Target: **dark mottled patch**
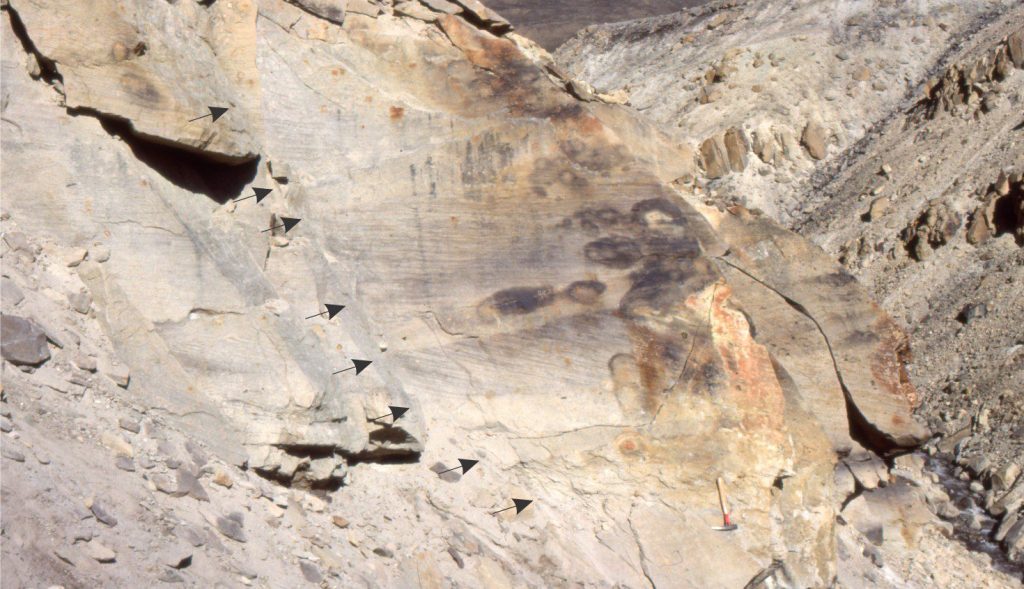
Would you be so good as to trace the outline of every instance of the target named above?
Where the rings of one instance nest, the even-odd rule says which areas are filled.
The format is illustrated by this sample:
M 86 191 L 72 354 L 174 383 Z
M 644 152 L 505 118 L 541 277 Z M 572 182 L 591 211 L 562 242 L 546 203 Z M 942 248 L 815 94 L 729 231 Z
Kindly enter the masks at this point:
M 610 146 L 601 143 L 599 147 L 594 147 L 593 141 L 581 140 L 580 136 L 585 137 L 601 129 L 600 123 L 588 115 L 576 119 L 576 126 L 579 130 L 579 137 L 563 141 L 559 143 L 559 148 L 569 161 L 591 173 L 608 177 L 620 167 L 622 162 L 632 159 L 632 154 L 621 145 Z
M 880 339 L 877 334 L 869 331 L 859 330 L 853 331 L 844 339 L 845 343 L 856 345 L 866 345 L 879 343 Z
M 405 111 L 404 107 L 392 106 L 389 109 L 389 116 L 392 121 L 396 121 L 400 120 L 404 117 Z
M 542 287 L 519 287 L 501 290 L 493 294 L 487 301 L 488 305 L 502 315 L 519 315 L 531 313 L 539 308 L 552 304 L 555 299 L 555 290 L 549 286 Z
M 623 216 L 620 212 L 613 208 L 609 207 L 602 207 L 600 208 L 592 208 L 582 209 L 574 213 L 573 217 L 578 220 L 583 228 L 589 230 L 597 230 L 603 227 L 610 227 L 618 225 L 624 221 Z
M 121 84 L 126 92 L 138 99 L 147 103 L 155 104 L 162 101 L 162 96 L 157 88 L 148 80 L 134 73 L 128 72 L 121 77 Z
M 640 269 L 630 274 L 631 288 L 621 300 L 620 309 L 627 316 L 632 314 L 633 307 L 638 304 L 646 304 L 658 308 L 662 306 L 658 301 L 668 294 L 674 301 L 679 296 L 674 294 L 688 276 L 674 261 L 655 258 L 646 261 Z
M 516 147 L 503 140 L 499 134 L 489 131 L 466 140 L 461 175 L 467 198 L 476 201 L 482 200 L 491 192 L 482 190 L 482 187 L 493 185 L 516 158 Z M 538 194 L 536 188 L 550 184 L 549 178 L 532 178 L 531 183 L 534 188 L 534 193 Z
M 684 216 L 682 210 L 667 199 L 659 197 L 645 200 L 639 202 L 632 207 L 631 211 L 635 222 L 642 225 L 648 225 L 648 218 L 651 213 L 655 212 L 660 213 L 668 218 L 671 224 L 679 225 L 683 225 Z
M 683 258 L 697 258 L 701 253 L 699 242 L 694 238 L 687 236 L 674 236 L 661 233 L 653 233 L 644 239 L 642 250 L 645 256 L 650 255 L 672 256 Z
M 840 270 L 839 271 L 823 275 L 818 278 L 818 281 L 831 286 L 839 287 L 847 285 L 856 281 L 855 277 L 846 271 Z
M 569 298 L 578 303 L 585 304 L 591 304 L 595 303 L 607 288 L 605 284 L 599 281 L 593 280 L 577 281 L 570 284 L 566 291 Z
M 587 260 L 614 268 L 628 268 L 634 265 L 642 256 L 641 248 L 634 240 L 621 236 L 613 236 L 599 239 L 589 243 L 584 248 L 584 253 Z

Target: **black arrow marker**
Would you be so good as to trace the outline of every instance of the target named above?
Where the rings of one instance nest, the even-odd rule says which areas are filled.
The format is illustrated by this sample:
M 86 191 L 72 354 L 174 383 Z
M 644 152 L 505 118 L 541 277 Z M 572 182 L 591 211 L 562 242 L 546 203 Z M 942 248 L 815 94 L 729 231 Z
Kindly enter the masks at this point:
M 326 304 L 324 305 L 328 310 L 317 314 L 306 317 L 307 320 L 313 318 L 321 316 L 327 313 L 329 321 L 330 320 L 346 307 L 344 305 Z
M 229 110 L 228 108 L 224 107 L 220 107 L 208 106 L 210 113 L 202 116 L 191 119 L 187 122 L 192 122 L 198 120 L 208 117 L 212 117 L 212 121 L 215 122 Z
M 474 466 L 479 462 L 478 460 L 464 459 L 459 458 L 458 461 L 460 462 L 460 466 L 455 467 L 445 470 L 436 473 L 440 476 L 442 474 L 461 468 L 462 470 L 462 474 L 464 475 Z
M 491 513 L 491 515 L 495 515 L 504 511 L 515 508 L 516 510 L 516 516 L 520 513 L 529 505 L 534 501 L 526 499 L 518 499 L 512 498 L 514 505 Z
M 362 360 L 352 359 L 354 366 L 334 372 L 333 374 L 337 374 L 354 369 L 356 371 L 356 375 L 358 375 L 367 367 L 373 362 L 366 360 Z
M 257 204 L 261 202 L 273 189 L 261 188 L 253 187 L 254 194 L 252 195 L 234 200 L 233 202 L 240 202 L 255 197 Z
M 391 412 L 391 413 L 378 417 L 370 419 L 371 422 L 379 420 L 389 416 L 389 415 L 393 417 L 393 422 L 402 417 L 409 409 L 405 407 L 393 406 L 388 406 Z
M 271 228 L 261 231 L 264 232 L 271 231 L 278 228 L 284 227 L 285 234 L 302 220 L 301 219 L 293 218 L 281 217 L 282 223 L 281 225 L 271 227 Z

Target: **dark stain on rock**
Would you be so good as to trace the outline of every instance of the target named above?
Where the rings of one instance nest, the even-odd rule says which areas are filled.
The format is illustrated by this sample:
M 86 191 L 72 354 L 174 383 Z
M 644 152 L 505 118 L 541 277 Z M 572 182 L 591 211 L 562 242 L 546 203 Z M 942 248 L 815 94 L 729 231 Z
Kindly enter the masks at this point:
M 667 218 L 667 222 L 676 225 L 684 225 L 684 217 L 683 213 L 679 207 L 667 199 L 662 197 L 647 199 L 637 203 L 631 209 L 634 221 L 640 225 L 649 226 L 661 224 L 658 218 L 660 216 Z M 660 213 L 660 215 L 655 215 L 655 213 Z
M 662 394 L 669 385 L 667 365 L 675 361 L 678 354 L 674 352 L 674 346 L 665 338 L 650 329 L 636 325 L 629 327 L 629 332 L 633 343 L 634 355 L 644 396 L 643 403 L 644 409 L 649 413 L 653 413 L 660 404 Z
M 622 269 L 632 267 L 642 256 L 641 248 L 637 242 L 627 237 L 619 236 L 612 236 L 599 239 L 586 244 L 584 248 L 584 253 L 587 260 L 610 267 Z
M 869 331 L 861 330 L 854 330 L 845 339 L 845 343 L 853 345 L 869 345 L 878 343 L 880 339 L 877 334 Z
M 694 237 L 668 235 L 661 233 L 653 233 L 645 237 L 642 248 L 644 256 L 667 256 L 681 258 L 697 258 L 701 253 L 699 242 Z
M 607 287 L 604 283 L 594 280 L 587 280 L 585 281 L 578 281 L 571 283 L 565 292 L 570 299 L 578 303 L 588 305 L 596 303 Z
M 672 305 L 672 301 L 680 300 L 681 296 L 680 288 L 688 276 L 674 260 L 659 258 L 652 258 L 645 261 L 642 267 L 630 274 L 631 287 L 620 302 L 620 311 L 627 317 L 633 316 L 636 306 L 651 306 L 655 308 Z
M 539 158 L 534 163 L 529 176 L 529 184 L 534 187 L 546 187 L 545 195 L 549 192 L 559 193 L 559 187 L 580 195 L 586 195 L 590 189 L 590 182 L 584 175 L 568 166 L 564 160 L 553 158 Z
M 325 12 L 325 17 L 332 22 L 340 24 L 343 23 L 345 16 L 345 12 L 337 7 L 328 5 L 323 8 Z
M 157 88 L 148 80 L 143 77 L 131 72 L 127 72 L 121 78 L 121 84 L 125 91 L 140 101 L 150 104 L 159 104 L 162 100 L 162 96 Z
M 404 117 L 405 111 L 404 107 L 392 106 L 389 109 L 389 116 L 392 121 L 399 121 Z
M 823 275 L 819 277 L 818 281 L 830 286 L 840 287 L 847 285 L 856 281 L 855 277 L 846 271 L 840 270 L 835 272 Z
M 549 286 L 541 287 L 517 287 L 503 290 L 496 292 L 487 300 L 486 304 L 502 315 L 521 315 L 530 313 L 542 307 L 552 304 L 555 299 L 555 290 Z
M 596 231 L 602 228 L 613 227 L 618 225 L 624 221 L 623 216 L 620 212 L 611 207 L 603 207 L 599 208 L 590 208 L 582 209 L 574 213 L 573 217 L 578 220 L 582 228 L 589 231 Z
M 488 192 L 482 188 L 496 183 L 501 175 L 514 161 L 516 153 L 514 145 L 502 140 L 498 134 L 488 131 L 467 140 L 465 144 L 465 153 L 462 166 L 461 175 L 463 184 L 466 189 L 466 197 L 471 200 L 478 201 L 486 197 Z M 533 186 L 543 186 L 551 183 L 545 179 L 541 181 L 532 181 Z

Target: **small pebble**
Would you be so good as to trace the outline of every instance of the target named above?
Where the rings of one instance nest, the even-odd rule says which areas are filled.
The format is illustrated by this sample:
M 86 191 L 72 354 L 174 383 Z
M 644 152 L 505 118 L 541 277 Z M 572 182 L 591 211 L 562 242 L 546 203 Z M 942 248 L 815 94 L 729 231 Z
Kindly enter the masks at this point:
M 141 427 L 138 421 L 125 417 L 119 418 L 119 427 L 124 430 L 128 431 L 132 433 L 140 433 Z
M 118 520 L 106 510 L 106 509 L 99 501 L 93 501 L 90 507 L 90 510 L 97 520 L 106 525 L 112 527 L 116 526 L 118 524 Z
M 113 563 L 116 559 L 116 553 L 111 549 L 102 544 L 94 540 L 86 544 L 85 551 L 88 556 L 101 563 Z

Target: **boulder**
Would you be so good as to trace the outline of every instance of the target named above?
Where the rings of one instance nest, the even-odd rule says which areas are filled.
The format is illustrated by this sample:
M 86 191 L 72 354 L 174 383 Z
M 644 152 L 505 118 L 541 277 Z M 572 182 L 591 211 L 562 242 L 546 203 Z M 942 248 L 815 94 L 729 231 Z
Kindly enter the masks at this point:
M 46 334 L 40 327 L 30 320 L 11 315 L 3 315 L 0 319 L 0 350 L 4 359 L 16 365 L 39 365 L 47 361 L 50 357 Z

